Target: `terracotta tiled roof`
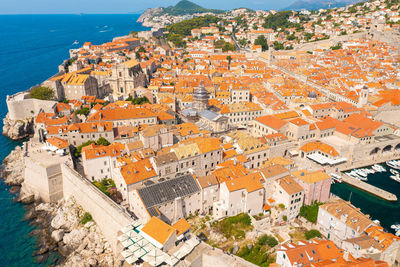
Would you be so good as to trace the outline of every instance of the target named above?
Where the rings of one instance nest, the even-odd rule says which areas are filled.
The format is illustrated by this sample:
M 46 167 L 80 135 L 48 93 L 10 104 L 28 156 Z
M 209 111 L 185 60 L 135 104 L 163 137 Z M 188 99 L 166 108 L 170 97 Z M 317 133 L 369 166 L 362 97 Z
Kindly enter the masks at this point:
M 176 233 L 176 229 L 156 217 L 152 217 L 143 227 L 141 231 L 145 233 L 158 242 L 163 245 L 164 245 L 173 234 Z

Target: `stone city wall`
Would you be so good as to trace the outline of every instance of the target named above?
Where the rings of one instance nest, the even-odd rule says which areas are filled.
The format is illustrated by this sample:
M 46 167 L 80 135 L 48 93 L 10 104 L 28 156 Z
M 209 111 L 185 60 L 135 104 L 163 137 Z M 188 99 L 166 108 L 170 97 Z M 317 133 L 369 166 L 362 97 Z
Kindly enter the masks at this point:
M 301 44 L 295 46 L 293 50 L 306 50 L 311 51 L 325 46 L 328 48 L 331 46 L 335 45 L 340 42 L 344 42 L 349 41 L 355 39 L 365 39 L 367 35 L 367 33 L 363 32 L 359 33 L 351 34 L 339 36 L 335 36 L 329 39 Z
M 6 100 L 8 111 L 8 118 L 12 120 L 24 120 L 24 119 L 36 116 L 42 108 L 46 112 L 54 112 L 54 107 L 57 102 L 53 101 L 42 100 L 29 98 L 29 92 L 25 91 L 26 92 L 21 92 L 11 96 L 7 96 L 7 100 Z
M 61 165 L 63 180 L 63 184 L 64 198 L 67 199 L 68 197 L 73 196 L 77 203 L 86 211 L 90 213 L 106 239 L 112 246 L 115 255 L 119 254 L 118 241 L 117 239 L 120 229 L 132 222 L 133 219 L 120 207 L 87 180 L 80 175 L 65 164 Z

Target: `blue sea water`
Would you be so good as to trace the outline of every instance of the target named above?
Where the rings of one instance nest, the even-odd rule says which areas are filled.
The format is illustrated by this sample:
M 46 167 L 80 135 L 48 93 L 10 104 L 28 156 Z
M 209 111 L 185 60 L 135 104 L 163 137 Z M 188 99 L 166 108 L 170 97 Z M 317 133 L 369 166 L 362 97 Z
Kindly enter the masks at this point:
M 400 223 L 400 184 L 390 178 L 391 173 L 389 171 L 391 168 L 384 163 L 382 164 L 387 170 L 387 172 L 381 173 L 369 174 L 367 183 L 368 183 L 377 187 L 385 190 L 396 195 L 398 200 L 394 202 L 390 202 L 379 198 L 356 188 L 344 183 L 337 183 L 332 185 L 331 192 L 347 201 L 350 201 L 354 206 L 359 207 L 364 214 L 369 214 L 372 220 L 379 220 L 382 226 L 387 230 L 394 233 L 394 230 L 390 228 L 391 225 Z
M 113 37 L 125 35 L 132 31 L 138 31 L 147 29 L 135 22 L 139 15 L 133 14 L 124 15 L 0 15 L 0 118 L 4 117 L 7 112 L 5 97 L 40 83 L 57 72 L 57 67 L 65 59 L 69 57 L 68 49 L 80 47 L 84 42 L 89 41 L 96 45 L 112 40 Z M 22 221 L 25 211 L 23 205 L 13 202 L 7 186 L 0 180 L 0 266 L 40 266 L 32 256 L 36 245 L 36 239 L 28 235 L 34 228 L 26 221 Z M 0 162 L 19 143 L 0 135 Z M 72 45 L 75 40 L 79 41 L 79 45 Z

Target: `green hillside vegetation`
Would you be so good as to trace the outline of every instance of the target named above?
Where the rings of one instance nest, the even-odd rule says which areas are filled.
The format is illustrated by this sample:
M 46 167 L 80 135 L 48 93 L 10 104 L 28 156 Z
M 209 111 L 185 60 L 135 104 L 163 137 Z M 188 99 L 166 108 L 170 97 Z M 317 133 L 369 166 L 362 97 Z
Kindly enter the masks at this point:
M 296 24 L 289 21 L 288 20 L 290 16 L 291 16 L 293 12 L 291 11 L 280 11 L 273 15 L 269 15 L 269 16 L 265 18 L 265 21 L 263 25 L 264 28 L 270 28 L 274 30 L 278 28 L 287 28 L 294 27 L 298 26 Z
M 209 24 L 216 23 L 221 19 L 217 17 L 210 15 L 205 15 L 207 16 L 198 17 L 186 20 L 176 23 L 170 25 L 166 27 L 170 34 L 171 33 L 178 34 L 186 36 L 191 35 L 191 30 L 196 28 L 207 27 L 211 25 Z
M 217 23 L 220 19 L 217 17 L 210 15 L 205 15 L 207 16 L 198 17 L 186 20 L 176 23 L 170 25 L 166 27 L 166 28 L 169 33 L 167 36 L 167 40 L 173 43 L 178 47 L 183 47 L 185 44 L 183 37 L 191 35 L 191 30 L 193 29 L 210 26 L 210 24 Z
M 197 13 L 208 13 L 206 12 L 215 13 L 221 13 L 225 12 L 223 10 L 211 9 L 204 8 L 190 1 L 186 0 L 182 0 L 175 5 L 176 6 L 171 6 L 164 8 L 162 14 L 168 14 L 176 16 L 181 15 L 185 15 Z

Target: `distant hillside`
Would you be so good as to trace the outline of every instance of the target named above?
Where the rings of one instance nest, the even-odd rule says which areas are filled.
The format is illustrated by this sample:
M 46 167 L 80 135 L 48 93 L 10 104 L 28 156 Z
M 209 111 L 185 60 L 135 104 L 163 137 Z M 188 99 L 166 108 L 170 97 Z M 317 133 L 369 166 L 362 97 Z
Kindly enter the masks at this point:
M 343 7 L 352 4 L 359 2 L 361 1 L 359 0 L 330 0 L 332 1 L 326 0 L 297 0 L 297 1 L 293 3 L 289 6 L 283 9 L 284 10 L 292 10 L 296 11 L 304 9 L 309 10 L 329 9 L 329 2 L 331 8 L 339 7 Z
M 180 0 L 175 6 L 171 6 L 164 8 L 162 13 L 166 14 L 175 15 L 184 15 L 198 13 L 204 13 L 208 12 L 215 13 L 220 13 L 224 12 L 223 10 L 211 9 L 204 8 L 190 1 L 186 0 Z

